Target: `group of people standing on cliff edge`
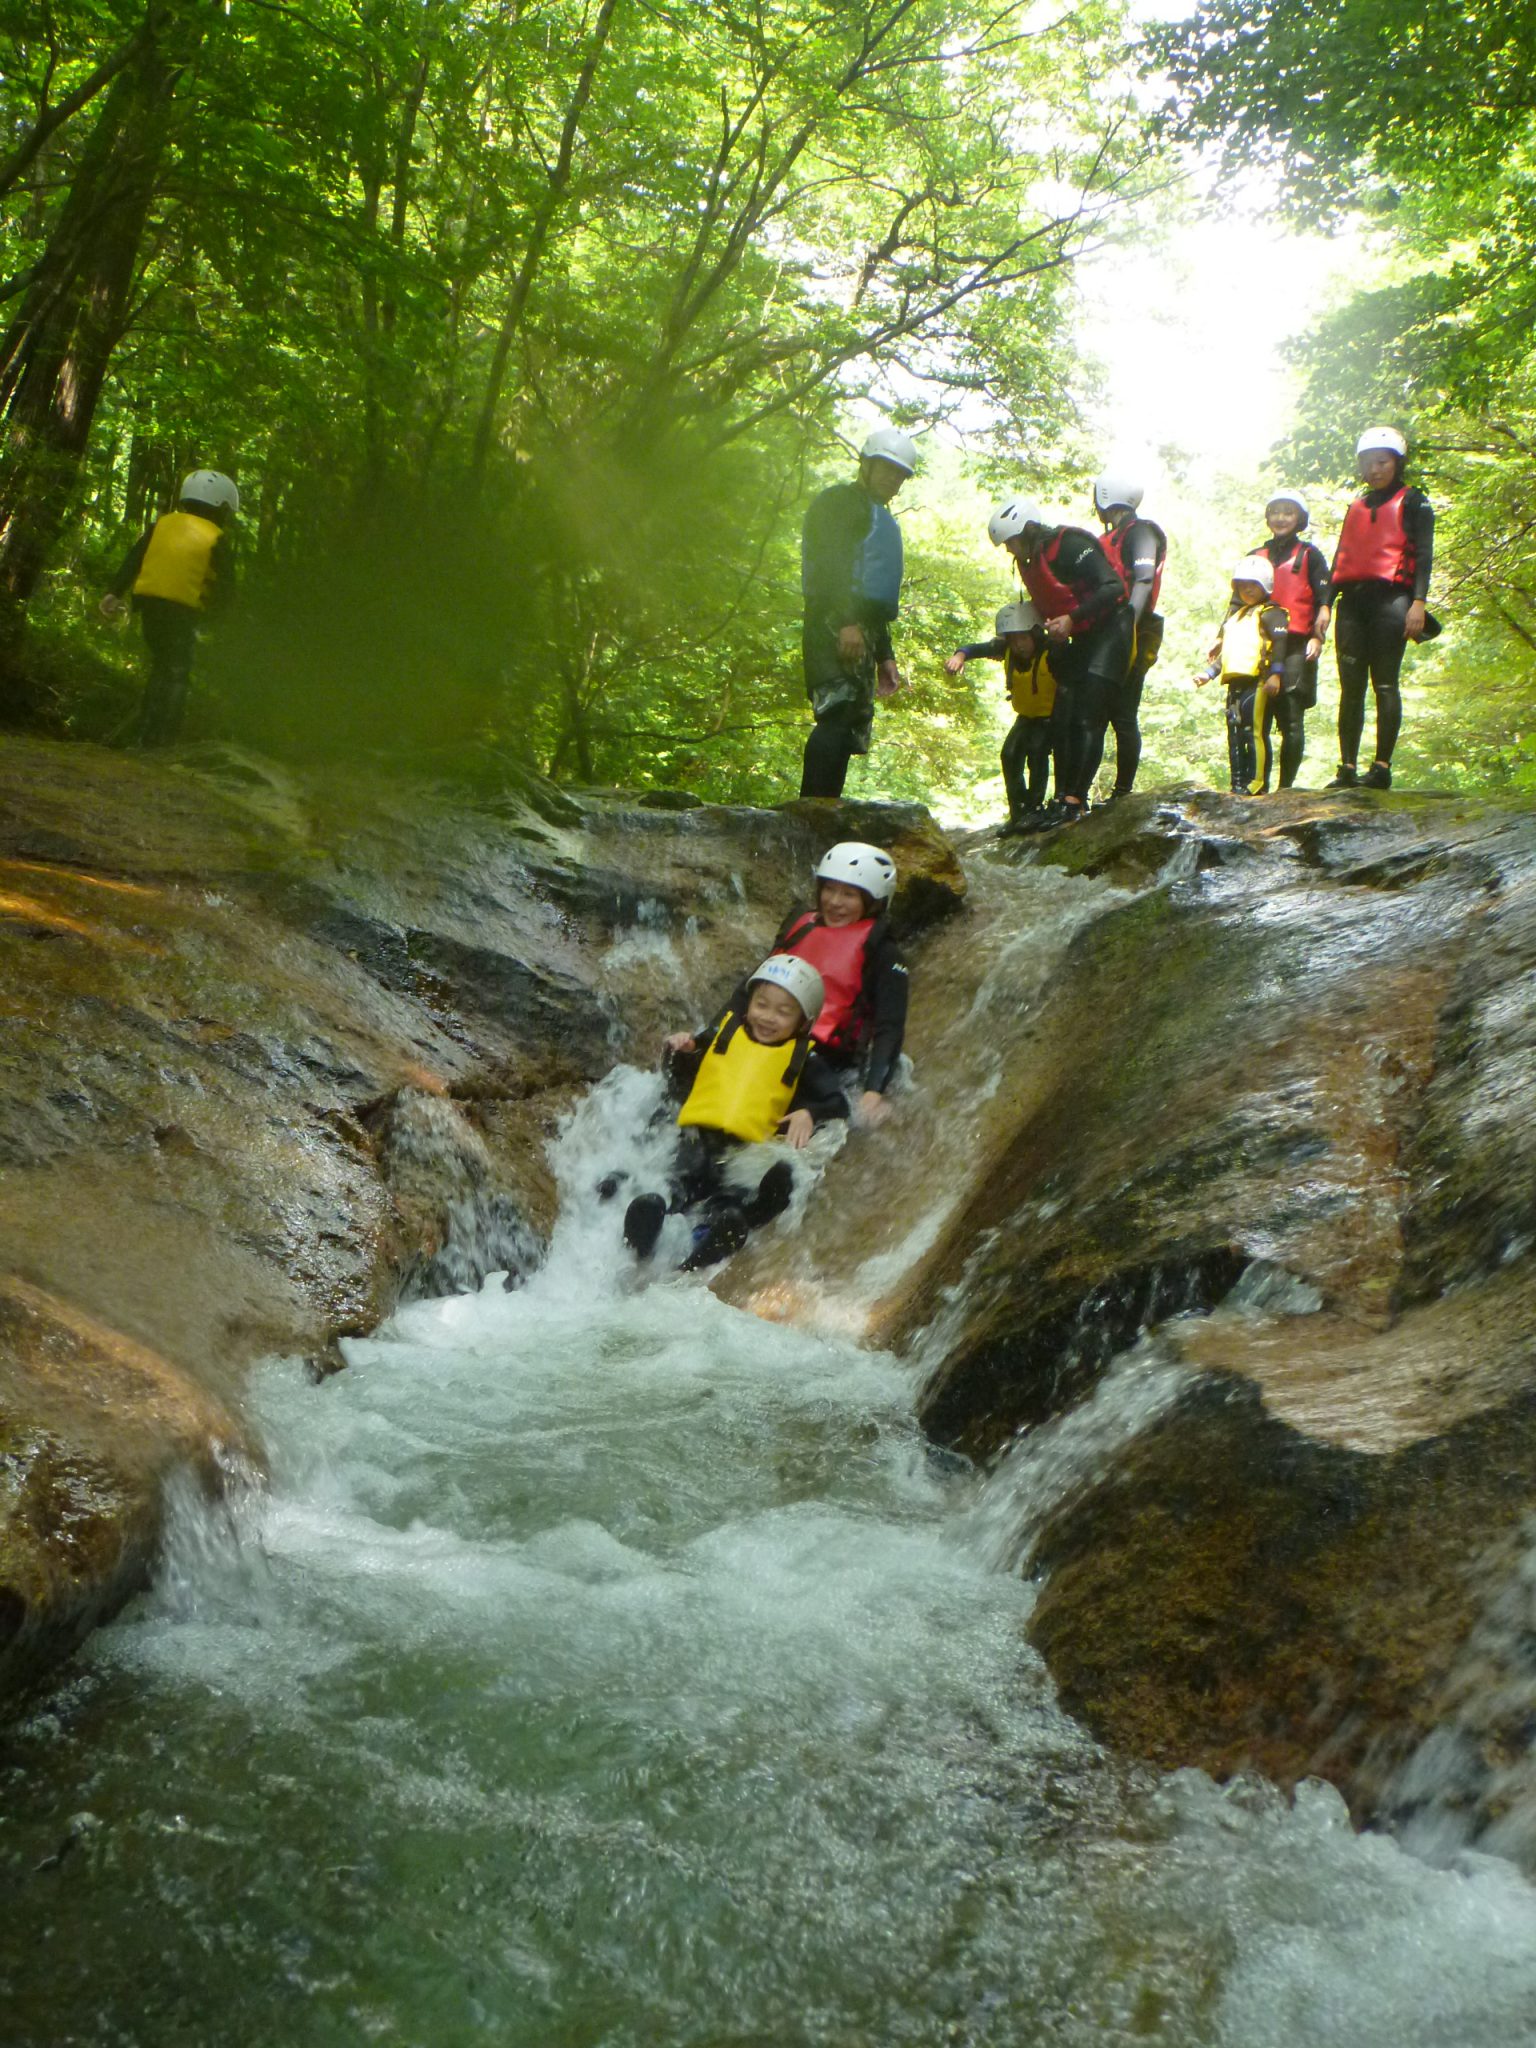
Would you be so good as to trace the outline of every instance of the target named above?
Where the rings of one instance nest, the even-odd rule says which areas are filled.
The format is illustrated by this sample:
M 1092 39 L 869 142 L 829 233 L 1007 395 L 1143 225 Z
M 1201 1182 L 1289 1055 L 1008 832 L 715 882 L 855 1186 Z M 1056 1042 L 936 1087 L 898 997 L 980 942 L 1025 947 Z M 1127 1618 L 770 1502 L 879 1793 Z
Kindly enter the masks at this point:
M 1311 513 L 1300 491 L 1278 490 L 1263 509 L 1270 537 L 1233 564 L 1229 605 L 1195 685 L 1223 681 L 1232 793 L 1250 797 L 1292 787 L 1303 757 L 1305 711 L 1316 703 L 1320 655 L 1333 627 L 1339 678 L 1339 765 L 1328 789 L 1390 789 L 1392 756 L 1401 722 L 1400 674 L 1407 644 L 1432 639 L 1441 627 L 1425 607 L 1433 560 L 1434 512 L 1423 492 L 1406 481 L 1407 441 L 1394 426 L 1375 426 L 1360 435 L 1356 449 L 1361 492 L 1348 507 L 1331 561 L 1307 535 Z M 1032 498 L 1019 494 L 995 508 L 988 537 L 1014 557 L 1024 594 L 997 613 L 993 638 L 956 649 L 944 666 L 953 675 L 976 658 L 1000 660 L 1015 719 L 1000 755 L 1011 836 L 1072 824 L 1084 816 L 1110 733 L 1117 753 L 1109 804 L 1133 789 L 1141 752 L 1139 713 L 1145 682 L 1164 641 L 1160 599 L 1169 544 L 1161 527 L 1141 513 L 1143 486 L 1129 474 L 1110 471 L 1092 485 L 1099 532 L 1051 520 Z M 803 657 L 814 723 L 805 748 L 801 796 L 840 798 L 851 756 L 869 751 L 876 702 L 903 687 L 891 638 L 903 576 L 902 540 L 890 503 L 918 466 L 915 443 L 899 429 L 883 425 L 863 442 L 857 479 L 824 489 L 808 509 L 802 536 Z M 1375 751 L 1362 773 L 1359 760 L 1368 687 L 1376 703 Z

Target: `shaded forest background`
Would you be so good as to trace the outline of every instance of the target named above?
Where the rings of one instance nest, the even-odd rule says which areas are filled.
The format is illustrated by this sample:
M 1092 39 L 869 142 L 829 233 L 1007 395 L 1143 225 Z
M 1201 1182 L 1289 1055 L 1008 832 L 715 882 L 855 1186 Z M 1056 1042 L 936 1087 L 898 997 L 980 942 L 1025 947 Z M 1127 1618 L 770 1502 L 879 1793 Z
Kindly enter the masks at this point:
M 794 788 L 806 721 L 798 668 L 798 522 L 814 489 L 843 473 L 873 412 L 925 431 L 925 472 L 900 500 L 910 559 L 900 647 L 915 688 L 883 721 L 868 789 L 942 798 L 992 776 L 1003 714 L 995 669 L 943 677 L 942 654 L 985 631 L 1008 586 L 980 528 L 994 495 L 1018 482 L 1081 518 L 1093 466 L 1094 367 L 1082 349 L 1073 270 L 1089 253 L 1164 230 L 1195 204 L 1235 204 L 1362 236 L 1361 289 L 1316 312 L 1293 280 L 1300 430 L 1274 470 L 1344 502 L 1358 424 L 1381 415 L 1407 428 L 1444 517 L 1436 599 L 1454 629 L 1417 667 L 1405 756 L 1421 780 L 1528 787 L 1536 629 L 1533 116 L 1536 28 L 1521 7 L 1214 4 L 1143 39 L 1117 4 L 559 0 L 11 0 L 0 94 L 0 412 L 0 719 L 103 739 L 122 729 L 136 700 L 135 641 L 96 622 L 93 600 L 188 467 L 221 467 L 241 484 L 240 605 L 203 654 L 192 731 L 287 752 L 340 756 L 362 747 L 433 769 L 525 760 L 569 782 L 683 785 L 708 795 L 775 801 Z M 1211 708 L 1183 680 L 1220 607 L 1225 559 L 1254 523 L 1252 504 L 1181 500 L 1171 449 L 1174 641 L 1149 700 L 1150 774 L 1209 772 L 1222 753 Z M 1329 756 L 1330 691 L 1314 718 L 1313 764 Z

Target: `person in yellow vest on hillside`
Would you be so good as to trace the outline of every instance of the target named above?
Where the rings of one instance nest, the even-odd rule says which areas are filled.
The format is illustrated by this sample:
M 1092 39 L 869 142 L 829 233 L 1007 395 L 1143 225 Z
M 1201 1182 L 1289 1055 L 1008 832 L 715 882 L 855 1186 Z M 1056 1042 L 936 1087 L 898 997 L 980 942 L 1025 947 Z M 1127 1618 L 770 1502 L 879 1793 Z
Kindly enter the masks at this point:
M 141 746 L 170 744 L 179 734 L 189 690 L 199 617 L 209 608 L 222 608 L 232 596 L 234 579 L 230 525 L 239 509 L 239 490 L 230 478 L 212 470 L 197 470 L 183 479 L 177 509 L 161 516 L 127 556 L 99 607 L 103 617 L 114 618 L 126 611 L 129 597 L 139 618 L 150 665 L 133 739 Z
M 1192 677 L 1198 688 L 1219 677 L 1225 683 L 1231 789 L 1233 795 L 1259 795 L 1267 791 L 1259 766 L 1260 736 L 1265 701 L 1278 695 L 1283 681 L 1288 630 L 1287 612 L 1273 603 L 1274 567 L 1263 554 L 1243 558 L 1233 569 L 1231 604 L 1211 651 L 1208 666 Z
M 773 1219 L 787 1207 L 793 1194 L 793 1171 L 785 1158 L 743 1178 L 746 1148 L 781 1138 L 796 1150 L 804 1147 L 819 1124 L 848 1115 L 848 1103 L 810 1034 L 825 1002 L 823 978 L 811 962 L 791 954 L 774 954 L 748 980 L 745 1007 L 727 1006 L 706 1029 L 668 1043 L 669 1066 L 675 1083 L 688 1088 L 677 1117 L 679 1136 L 669 1178 L 669 1194 L 645 1193 L 630 1200 L 624 1220 L 624 1240 L 642 1261 L 653 1255 L 669 1210 L 695 1214 L 694 1243 L 682 1270 L 697 1270 L 718 1262 L 743 1245 L 749 1231 Z

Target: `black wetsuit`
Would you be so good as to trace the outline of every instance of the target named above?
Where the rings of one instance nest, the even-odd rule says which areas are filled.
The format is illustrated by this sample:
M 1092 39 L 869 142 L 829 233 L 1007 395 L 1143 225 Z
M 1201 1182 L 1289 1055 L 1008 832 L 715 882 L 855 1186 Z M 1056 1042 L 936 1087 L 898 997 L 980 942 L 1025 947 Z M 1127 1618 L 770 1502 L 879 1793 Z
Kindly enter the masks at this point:
M 196 607 L 165 597 L 142 595 L 131 598 L 148 654 L 148 672 L 141 706 L 132 737 L 136 745 L 157 746 L 171 743 L 179 735 L 190 687 L 200 614 Z M 233 549 L 229 534 L 225 531 L 214 545 L 205 600 L 210 610 L 221 610 L 232 598 L 234 585 Z M 152 524 L 125 557 L 108 589 L 117 598 L 127 597 L 139 575 L 155 529 Z M 179 509 L 220 524 L 221 511 L 186 500 Z
M 1060 751 L 1060 795 L 1086 801 L 1089 768 L 1101 760 L 1105 731 L 1130 668 L 1135 628 L 1122 580 L 1095 538 L 1084 530 L 1064 527 L 1044 536 L 1047 545 L 1061 534 L 1051 572 L 1073 594 L 1072 620 L 1081 630 L 1068 640 L 1050 640 L 1048 660 L 1058 688 L 1053 719 Z
M 1098 725 L 1081 773 L 1085 791 L 1092 786 L 1101 765 L 1107 728 L 1115 733 L 1116 761 L 1113 794 L 1118 797 L 1132 792 L 1141 756 L 1139 713 L 1146 677 L 1161 648 L 1163 621 L 1151 608 L 1154 585 L 1167 553 L 1167 539 L 1156 523 L 1140 518 L 1131 520 L 1122 555 L 1130 576 L 1128 607 L 1133 619 L 1131 648 L 1123 678 L 1104 692 L 1105 721 Z
M 1266 788 L 1270 785 L 1273 762 L 1271 728 L 1278 725 L 1280 736 L 1278 787 L 1292 788 L 1304 755 L 1304 720 L 1306 710 L 1316 704 L 1318 661 L 1305 653 L 1310 634 L 1287 629 L 1285 637 L 1281 693 L 1265 701 L 1261 741 L 1262 773 Z M 1316 612 L 1330 605 L 1330 574 L 1328 560 L 1314 543 L 1302 542 L 1304 565 Z M 1271 537 L 1263 551 L 1276 566 L 1297 551 L 1297 535 Z
M 878 665 L 895 657 L 889 629 L 896 610 L 860 591 L 860 555 L 870 532 L 874 500 L 857 481 L 828 487 L 810 503 L 803 526 L 804 609 L 802 639 L 805 686 L 816 721 L 805 745 L 801 797 L 841 797 L 851 756 L 868 752 L 872 733 Z M 850 664 L 839 646 L 840 629 L 850 624 L 862 628 L 864 653 Z
M 1335 646 L 1340 685 L 1339 740 L 1341 764 L 1355 764 L 1363 731 L 1365 699 L 1368 684 L 1375 694 L 1377 731 L 1375 760 L 1389 764 L 1400 729 L 1402 709 L 1399 679 L 1407 642 L 1405 628 L 1408 609 L 1427 598 L 1433 559 L 1434 511 L 1425 495 L 1412 485 L 1403 493 L 1403 523 L 1414 547 L 1414 569 L 1411 584 L 1376 580 L 1332 584 Z M 1400 488 L 1396 480 L 1389 487 L 1363 493 L 1363 503 L 1375 510 Z

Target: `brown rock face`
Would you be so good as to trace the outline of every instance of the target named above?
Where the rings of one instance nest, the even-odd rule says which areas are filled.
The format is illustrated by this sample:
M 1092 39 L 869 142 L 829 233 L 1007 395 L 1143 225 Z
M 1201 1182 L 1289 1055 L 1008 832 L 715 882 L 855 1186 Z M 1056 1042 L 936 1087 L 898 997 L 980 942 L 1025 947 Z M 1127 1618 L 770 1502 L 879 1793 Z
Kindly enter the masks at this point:
M 189 1457 L 214 1479 L 243 1365 L 260 1352 L 299 1351 L 333 1364 L 335 1335 L 373 1325 L 395 1302 L 402 1273 L 418 1292 L 465 1286 L 536 1257 L 554 1205 L 543 1149 L 572 1095 L 625 1055 L 648 1061 L 663 1032 L 695 1021 L 700 992 L 726 991 L 798 897 L 829 837 L 856 831 L 896 847 L 909 876 L 901 913 L 912 924 L 954 907 L 965 887 L 954 857 L 923 812 L 907 807 L 646 810 L 616 800 L 572 802 L 526 774 L 455 791 L 370 777 L 307 777 L 216 748 L 152 762 L 86 747 L 0 741 L 0 1290 L 0 1507 L 0 1693 L 62 1651 L 128 1591 L 152 1550 L 165 1471 Z M 71 1330 L 93 1362 L 74 1399 L 49 1364 Z M 115 1393 L 100 1409 L 110 1361 Z
M 1536 819 L 1446 800 L 1336 801 L 1294 796 L 1268 804 L 1142 800 L 1034 855 L 1138 892 L 1104 899 L 1067 946 L 996 1103 L 1004 1135 L 894 1315 L 897 1330 L 943 1329 L 922 1409 L 938 1437 L 987 1458 L 1092 1399 L 1107 1365 L 1147 1324 L 1219 1301 L 1247 1266 L 1282 1283 L 1275 1304 L 1167 1324 L 1160 1351 L 1206 1373 L 1147 1433 L 1108 1447 L 1032 1530 L 1026 1546 L 1044 1582 L 1034 1628 L 1069 1705 L 1106 1739 L 1163 1763 L 1333 1777 L 1362 1815 L 1397 1814 L 1431 1800 L 1423 1748 L 1455 1699 L 1458 1823 L 1467 1836 L 1501 1825 L 1513 1725 L 1536 1701 L 1529 1673 L 1499 1711 L 1468 1706 L 1467 1658 L 1487 1654 L 1485 1615 L 1506 1598 L 1536 1489 L 1536 1059 Z

